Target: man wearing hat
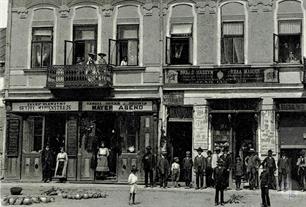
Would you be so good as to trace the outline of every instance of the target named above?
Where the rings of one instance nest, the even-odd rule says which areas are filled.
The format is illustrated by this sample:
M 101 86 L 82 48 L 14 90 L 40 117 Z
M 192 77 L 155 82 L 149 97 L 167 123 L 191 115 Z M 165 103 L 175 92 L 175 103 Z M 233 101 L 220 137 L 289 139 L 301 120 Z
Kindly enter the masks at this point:
M 306 161 L 305 152 L 306 151 L 302 150 L 299 155 L 299 157 L 296 164 L 298 168 L 298 169 L 297 173 L 299 177 L 299 182 L 300 188 L 303 192 L 304 191 L 306 176 Z
M 198 154 L 194 159 L 194 167 L 196 175 L 196 189 L 203 188 L 203 182 L 204 174 L 206 166 L 206 160 L 204 156 L 202 154 L 203 151 L 201 147 L 200 146 L 197 150 Z
M 271 187 L 272 189 L 276 189 L 276 180 L 274 174 L 274 173 L 276 169 L 276 163 L 274 158 L 273 157 L 273 153 L 271 149 L 269 150 L 268 151 L 268 156 L 263 160 L 262 165 L 265 166 L 266 166 L 268 174 L 269 174 L 271 182 Z
M 96 54 L 91 52 L 89 53 L 88 54 L 88 58 L 86 63 L 87 65 L 94 64 L 95 64 L 95 60 L 94 62 L 96 55 Z
M 223 153 L 220 157 L 223 161 L 225 169 L 226 169 L 226 187 L 229 187 L 229 179 L 231 167 L 231 161 L 232 163 L 231 159 L 232 161 L 231 155 L 228 149 L 229 146 L 224 146 Z
M 186 186 L 186 188 L 189 188 L 190 186 L 192 171 L 193 162 L 191 157 L 191 153 L 190 151 L 186 151 L 186 156 L 183 160 L 183 164 L 182 168 L 184 172 L 184 178 Z
M 218 159 L 217 163 L 217 167 L 214 170 L 213 176 L 215 181 L 215 187 L 216 191 L 215 196 L 215 205 L 219 205 L 219 193 L 220 195 L 220 204 L 223 205 L 224 205 L 224 190 L 226 187 L 226 169 L 224 168 L 222 159 Z
M 94 62 L 97 64 L 107 64 L 105 59 L 103 58 L 107 55 L 104 53 L 98 53 L 97 56 L 97 60 Z
M 170 166 L 168 161 L 165 156 L 166 156 L 167 153 L 164 151 L 163 153 L 162 151 L 161 157 L 158 162 L 157 167 L 159 172 L 160 180 L 160 187 L 166 188 L 167 186 L 167 181 L 169 174 Z
M 150 186 L 153 187 L 153 176 L 154 162 L 154 158 L 152 153 L 151 152 L 151 146 L 147 146 L 146 149 L 146 153 L 144 155 L 142 160 L 145 174 L 145 187 L 149 187 L 148 178 L 150 178 Z
M 212 164 L 212 152 L 209 150 L 207 151 L 206 166 L 205 172 L 206 176 L 206 183 L 207 187 L 213 187 L 214 183 L 213 182 L 212 175 L 213 171 Z
M 278 165 L 277 163 L 278 169 L 278 179 L 279 187 L 278 191 L 281 191 L 282 183 L 283 181 L 284 185 L 284 191 L 286 191 L 287 187 L 287 176 L 289 172 L 289 162 L 287 157 L 285 153 L 283 152 L 282 151 L 281 156 L 278 160 Z

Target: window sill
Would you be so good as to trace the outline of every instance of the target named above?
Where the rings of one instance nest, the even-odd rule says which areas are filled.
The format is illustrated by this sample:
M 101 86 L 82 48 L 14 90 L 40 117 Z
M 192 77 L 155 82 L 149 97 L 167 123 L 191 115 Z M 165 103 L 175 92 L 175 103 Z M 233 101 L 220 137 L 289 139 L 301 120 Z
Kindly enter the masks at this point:
M 303 67 L 303 64 L 299 63 L 274 63 L 274 67 L 285 68 L 290 68 Z
M 167 65 L 162 68 L 167 69 L 189 69 L 187 68 L 192 69 L 196 69 L 201 67 L 199 66 L 188 64 L 184 64 L 186 65 Z
M 129 71 L 127 72 L 134 71 L 143 71 L 147 68 L 146 67 L 134 66 L 114 66 L 113 70 L 114 72 L 119 71 Z
M 25 74 L 32 74 L 36 75 L 35 74 L 39 75 L 42 74 L 46 74 L 47 72 L 47 68 L 33 68 L 29 69 L 25 69 L 23 70 Z
M 252 65 L 240 64 L 223 64 L 219 65 L 216 65 L 213 67 L 218 68 L 250 68 L 251 66 Z

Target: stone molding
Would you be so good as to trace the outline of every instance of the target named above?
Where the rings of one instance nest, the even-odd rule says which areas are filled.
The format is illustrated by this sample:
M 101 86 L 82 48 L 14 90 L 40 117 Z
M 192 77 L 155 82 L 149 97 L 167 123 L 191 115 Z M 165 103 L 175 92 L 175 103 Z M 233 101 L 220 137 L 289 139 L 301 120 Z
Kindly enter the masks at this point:
M 196 10 L 198 14 L 215 14 L 217 10 L 217 3 L 215 1 L 211 0 L 209 1 L 203 1 L 197 2 L 196 6 Z
M 20 19 L 26 19 L 28 15 L 28 9 L 24 8 L 26 7 L 20 7 L 22 8 L 18 8 L 17 11 L 18 14 Z
M 250 11 L 255 12 L 257 12 L 261 10 L 264 12 L 272 11 L 273 4 L 273 0 L 249 0 L 248 6 L 249 4 Z
M 102 13 L 104 17 L 108 17 L 112 16 L 113 11 L 114 7 L 110 4 L 107 4 L 103 5 L 103 6 L 101 10 L 102 10 Z
M 60 17 L 63 18 L 67 18 L 69 16 L 70 8 L 66 5 L 62 5 L 61 7 L 60 5 L 59 11 Z

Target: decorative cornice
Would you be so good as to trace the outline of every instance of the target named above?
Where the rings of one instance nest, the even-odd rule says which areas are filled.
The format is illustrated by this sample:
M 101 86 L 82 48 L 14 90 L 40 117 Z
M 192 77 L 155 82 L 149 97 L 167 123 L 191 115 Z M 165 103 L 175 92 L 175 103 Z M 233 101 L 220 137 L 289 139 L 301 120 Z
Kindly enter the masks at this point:
M 273 0 L 249 0 L 249 5 L 250 11 L 255 12 L 257 12 L 261 10 L 265 12 L 270 11 L 272 11 L 273 4 Z
M 104 17 L 110 17 L 112 14 L 113 10 L 113 6 L 110 4 L 107 4 L 103 5 L 102 9 L 102 13 Z
M 217 10 L 217 3 L 213 0 L 209 0 L 211 1 L 203 1 L 197 2 L 196 7 L 198 15 L 199 14 L 215 14 Z
M 154 6 L 152 2 L 153 1 L 147 0 L 145 4 L 144 4 L 142 8 L 143 8 L 143 12 L 144 16 L 152 16 L 153 12 L 153 8 Z
M 69 16 L 70 8 L 66 5 L 62 5 L 61 7 L 60 5 L 59 11 L 60 17 L 63 18 L 67 18 Z
M 28 10 L 24 7 L 21 7 L 17 9 L 17 13 L 18 13 L 20 19 L 26 19 L 28 14 Z

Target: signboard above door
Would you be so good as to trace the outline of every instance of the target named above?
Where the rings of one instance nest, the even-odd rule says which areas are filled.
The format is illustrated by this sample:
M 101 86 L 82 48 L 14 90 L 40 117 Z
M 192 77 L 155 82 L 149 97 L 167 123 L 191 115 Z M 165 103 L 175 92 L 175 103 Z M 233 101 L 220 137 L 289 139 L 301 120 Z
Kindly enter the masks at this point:
M 86 101 L 82 103 L 82 110 L 85 111 L 106 111 L 125 112 L 146 112 L 153 111 L 153 106 L 152 101 Z

